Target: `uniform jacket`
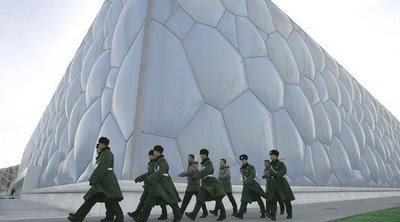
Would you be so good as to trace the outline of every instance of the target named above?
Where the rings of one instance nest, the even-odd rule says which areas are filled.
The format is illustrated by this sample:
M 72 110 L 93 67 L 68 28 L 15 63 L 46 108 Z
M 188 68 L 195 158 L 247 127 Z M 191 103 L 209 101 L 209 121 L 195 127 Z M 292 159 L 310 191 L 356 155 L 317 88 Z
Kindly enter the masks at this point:
M 199 163 L 195 161 L 193 162 L 188 164 L 187 171 L 183 172 L 180 176 L 187 177 L 187 186 L 186 191 L 199 191 L 200 187 L 200 179 L 196 178 L 193 177 L 194 174 L 199 171 L 198 164 Z
M 156 160 L 154 164 L 154 172 L 146 177 L 145 181 L 144 179 L 145 184 L 149 184 L 150 188 L 148 196 L 146 198 L 145 203 L 150 206 L 159 205 L 169 205 L 174 203 L 178 203 L 180 200 L 178 193 L 169 174 L 169 166 L 163 155 L 160 155 Z
M 242 202 L 250 203 L 257 200 L 260 196 L 266 198 L 266 194 L 256 180 L 256 171 L 254 166 L 247 163 L 241 167 L 240 172 L 242 175 L 243 181 L 243 185 L 241 201 Z
M 221 183 L 223 187 L 225 193 L 232 193 L 231 175 L 230 169 L 229 166 L 225 165 L 226 166 L 220 167 L 218 179 Z
M 278 193 L 284 203 L 286 201 L 291 201 L 295 199 L 295 198 L 289 184 L 285 178 L 284 179 L 284 175 L 286 175 L 287 169 L 284 163 L 278 160 L 271 162 L 270 167 L 268 171 L 269 176 L 267 178 L 267 190 L 268 200 L 271 200 L 274 194 Z
M 94 196 L 97 193 L 101 193 L 105 195 L 105 199 L 111 199 L 119 201 L 123 199 L 122 193 L 117 179 L 113 171 L 114 162 L 114 158 L 113 154 L 108 147 L 100 153 L 96 159 L 96 167 L 91 176 L 89 180 L 91 187 L 87 193 L 84 197 L 85 200 L 87 200 Z
M 201 179 L 201 184 L 199 194 L 198 193 L 197 201 L 202 202 L 200 203 L 207 201 L 214 200 L 225 195 L 223 188 L 221 184 L 216 178 L 212 176 L 214 172 L 214 170 L 212 162 L 207 158 L 201 162 L 201 168 L 199 172 L 194 173 L 193 178 L 200 179 Z

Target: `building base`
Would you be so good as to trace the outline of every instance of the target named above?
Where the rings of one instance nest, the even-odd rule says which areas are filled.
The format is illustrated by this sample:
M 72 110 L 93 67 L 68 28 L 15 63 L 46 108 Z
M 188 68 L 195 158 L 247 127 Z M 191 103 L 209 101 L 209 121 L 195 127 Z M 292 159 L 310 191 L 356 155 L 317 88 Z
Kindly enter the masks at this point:
M 400 188 L 366 188 L 344 187 L 300 187 L 294 186 L 292 187 L 296 200 L 292 202 L 294 205 L 299 204 L 339 201 L 347 200 L 362 199 L 397 196 L 400 196 Z M 73 212 L 77 210 L 83 202 L 83 197 L 89 188 L 88 182 L 37 189 L 25 191 L 21 195 L 23 199 L 41 203 Z M 124 196 L 124 200 L 120 202 L 122 208 L 125 213 L 130 212 L 135 210 L 143 190 L 141 183 L 136 184 L 132 181 L 121 180 L 119 182 Z M 104 204 L 95 205 L 90 214 L 94 216 L 100 215 L 104 215 L 105 211 Z M 234 196 L 239 206 L 242 187 L 241 185 L 233 185 L 233 192 Z M 175 183 L 176 187 L 182 198 L 186 188 L 186 184 L 180 183 Z M 195 201 L 194 196 L 187 208 L 189 212 L 193 209 Z M 225 207 L 228 209 L 232 208 L 228 198 L 224 198 Z M 207 202 L 208 209 L 214 209 L 214 202 Z M 160 207 L 154 207 L 152 213 L 160 213 Z M 258 207 L 257 203 L 255 202 L 248 206 L 251 208 Z M 172 210 L 168 208 L 169 212 Z

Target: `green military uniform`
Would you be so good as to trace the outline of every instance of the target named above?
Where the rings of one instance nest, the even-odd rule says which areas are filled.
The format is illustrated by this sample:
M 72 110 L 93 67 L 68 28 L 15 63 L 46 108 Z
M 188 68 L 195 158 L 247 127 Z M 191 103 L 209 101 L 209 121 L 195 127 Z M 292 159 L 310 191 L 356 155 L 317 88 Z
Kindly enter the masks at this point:
M 152 206 L 156 205 L 163 204 L 167 205 L 177 203 L 181 201 L 179 195 L 171 178 L 168 173 L 169 171 L 169 166 L 163 155 L 162 155 L 157 158 L 155 162 L 154 167 L 155 172 L 145 178 L 145 183 L 150 183 L 151 187 L 148 196 L 145 201 L 146 205 Z
M 187 178 L 187 184 L 186 191 L 191 191 L 189 192 L 196 191 L 198 192 L 200 188 L 200 179 L 193 178 L 194 173 L 198 172 L 199 171 L 198 166 L 198 162 L 194 161 L 190 163 L 189 162 L 187 169 L 187 171 L 181 173 L 181 176 Z
M 85 201 L 75 214 L 69 214 L 71 215 L 68 219 L 72 221 L 82 221 L 96 202 L 105 202 L 106 207 L 107 211 L 106 214 L 106 218 L 114 220 L 114 214 L 116 217 L 115 221 L 123 221 L 123 213 L 118 202 L 123 199 L 122 193 L 116 177 L 113 171 L 114 162 L 114 158 L 112 153 L 109 147 L 107 147 L 101 152 L 96 159 L 96 167 L 94 171 L 89 179 L 89 183 L 91 187 L 84 197 Z M 108 144 L 108 138 L 107 141 Z
M 220 167 L 218 177 L 218 179 L 221 183 L 223 187 L 224 192 L 227 193 L 232 193 L 231 175 L 229 166 L 225 165 L 226 166 Z
M 208 201 L 216 200 L 218 198 L 222 198 L 225 194 L 222 186 L 216 178 L 212 176 L 214 169 L 211 160 L 207 159 L 204 161 L 202 161 L 201 166 L 201 170 L 193 175 L 193 178 L 200 179 L 201 179 L 201 185 L 198 197 L 197 196 L 197 201 L 201 203 Z
M 242 191 L 241 202 L 252 203 L 253 201 L 257 201 L 261 197 L 267 198 L 265 193 L 259 184 L 256 180 L 256 171 L 253 165 L 247 164 L 243 166 L 242 166 L 240 170 L 242 175 L 243 181 L 243 187 Z
M 188 164 L 188 166 L 187 171 L 180 174 L 181 177 L 186 177 L 187 179 L 187 185 L 185 193 L 183 199 L 181 207 L 181 213 L 183 214 L 185 211 L 193 195 L 197 197 L 198 193 L 200 189 L 200 179 L 198 178 L 194 178 L 193 175 L 199 171 L 198 166 L 198 162 L 194 161 Z M 205 217 L 208 215 L 207 208 L 205 204 L 202 204 L 203 215 L 201 216 Z
M 94 196 L 96 193 L 100 193 L 104 194 L 105 199 L 104 197 L 103 201 L 106 201 L 106 199 L 113 199 L 119 201 L 123 199 L 122 193 L 116 177 L 113 171 L 114 162 L 114 158 L 112 153 L 108 147 L 100 154 L 99 158 L 97 158 L 96 163 L 97 166 L 89 179 L 91 185 L 90 189 L 84 197 L 85 200 L 87 200 Z
M 270 166 L 266 167 L 265 166 L 263 176 L 262 178 L 266 180 L 266 191 L 264 192 L 268 193 L 268 182 Z M 284 214 L 285 207 L 284 204 L 280 198 L 278 198 L 278 202 L 280 207 L 280 213 L 281 215 Z M 270 214 L 271 212 L 271 208 L 269 203 L 268 205 L 268 197 L 266 200 L 266 211 Z
M 238 216 L 239 218 L 243 218 L 243 214 L 246 212 L 247 204 L 251 203 L 256 200 L 259 205 L 261 212 L 261 217 L 264 218 L 265 216 L 265 207 L 261 197 L 267 198 L 265 193 L 259 184 L 256 180 L 256 171 L 254 166 L 247 163 L 241 167 L 240 171 L 242 175 L 243 180 L 243 184 L 241 200 L 241 204 Z M 247 159 L 247 156 L 244 158 Z
M 139 215 L 145 204 L 144 203 L 149 193 L 150 187 L 151 187 L 149 183 L 145 182 L 143 186 L 144 190 L 140 198 L 140 200 L 136 210 L 133 212 L 127 214 L 133 218 L 135 218 L 139 217 Z M 147 172 L 139 176 L 135 179 L 135 182 L 144 182 L 146 178 L 150 175 L 155 172 L 155 160 L 152 160 L 148 162 Z M 165 205 L 161 205 L 162 213 L 160 217 L 161 218 L 166 219 L 167 217 L 167 212 L 166 207 Z
M 271 162 L 271 163 L 267 179 L 268 183 L 267 184 L 267 192 L 268 200 L 271 205 L 271 213 L 274 217 L 276 214 L 276 208 L 277 208 L 276 204 L 277 200 L 281 200 L 285 203 L 287 210 L 288 216 L 292 217 L 292 207 L 290 201 L 295 200 L 293 193 L 287 181 L 283 176 L 286 175 L 287 169 L 284 163 L 278 160 L 276 160 Z
M 232 205 L 233 210 L 233 214 L 236 214 L 237 212 L 237 204 L 233 196 L 232 191 L 231 176 L 230 167 L 227 165 L 223 166 L 220 166 L 219 172 L 218 175 L 218 179 L 222 185 L 225 193 L 229 200 Z M 217 215 L 219 210 L 216 204 L 214 211 L 209 211 L 211 212 L 215 215 Z
M 190 213 L 185 213 L 190 219 L 195 220 L 196 217 L 199 211 L 201 206 L 204 202 L 209 201 L 215 200 L 217 207 L 221 210 L 221 214 L 218 220 L 222 220 L 226 218 L 226 213 L 225 208 L 222 202 L 222 198 L 223 198 L 225 194 L 222 186 L 220 182 L 214 177 L 212 175 L 214 172 L 213 164 L 209 158 L 207 158 L 201 161 L 201 170 L 193 174 L 193 178 L 197 179 L 201 179 L 201 184 L 198 196 L 197 197 L 197 201 L 194 210 Z M 208 155 L 208 150 L 207 153 Z
M 174 216 L 174 220 L 179 220 L 181 216 L 179 207 L 177 203 L 180 202 L 179 195 L 171 178 L 168 173 L 169 171 L 169 166 L 163 155 L 159 155 L 154 164 L 154 172 L 146 177 L 144 181 L 146 185 L 149 184 L 149 192 L 144 202 L 145 206 L 140 214 L 140 218 L 136 221 L 147 221 L 150 214 L 151 208 L 155 205 L 170 205 L 173 211 Z

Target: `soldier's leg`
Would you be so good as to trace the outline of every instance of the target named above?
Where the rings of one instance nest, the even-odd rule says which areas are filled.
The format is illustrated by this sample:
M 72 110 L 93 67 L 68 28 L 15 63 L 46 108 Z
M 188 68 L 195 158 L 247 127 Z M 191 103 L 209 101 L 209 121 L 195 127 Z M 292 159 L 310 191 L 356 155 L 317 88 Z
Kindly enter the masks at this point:
M 245 202 L 241 202 L 240 208 L 238 213 L 233 216 L 240 218 L 240 219 L 244 219 L 243 218 L 244 213 L 247 211 L 247 204 L 249 204 Z
M 83 220 L 90 211 L 92 207 L 96 204 L 97 200 L 96 196 L 93 197 L 85 201 L 81 206 L 72 217 L 72 219 L 77 219 L 73 221 L 79 221 L 79 219 Z
M 145 222 L 147 221 L 149 217 L 151 212 L 152 206 L 145 204 L 145 205 L 140 213 L 138 218 L 134 218 L 135 221 L 138 222 Z
M 257 200 L 257 202 L 260 208 L 261 214 L 261 218 L 265 218 L 265 213 L 266 213 L 264 204 L 261 198 L 261 196 L 259 196 Z
M 202 216 L 200 217 L 203 218 L 204 218 L 208 216 L 208 213 L 207 208 L 205 203 L 203 203 L 201 207 L 203 212 Z M 197 191 L 194 195 L 196 196 L 197 199 L 198 193 Z
M 270 205 L 271 211 L 271 218 L 272 220 L 276 220 L 277 203 L 278 194 L 277 192 L 273 194 L 272 199 L 268 204 Z
M 218 209 L 219 211 L 218 206 L 219 205 L 215 204 L 214 209 L 215 210 L 210 210 L 209 212 L 215 216 L 219 215 L 218 214 Z
M 289 219 L 293 217 L 293 214 L 291 201 L 286 201 L 285 204 L 287 212 L 287 216 L 288 214 L 287 218 Z
M 162 212 L 159 218 L 157 219 L 160 220 L 166 220 L 168 217 L 167 210 L 165 205 L 160 205 L 160 207 L 162 211 Z
M 224 221 L 222 220 L 226 219 L 226 211 L 224 205 L 222 201 L 223 197 L 219 197 L 221 198 L 217 198 L 216 201 L 216 205 L 218 205 L 218 208 L 220 212 L 220 216 L 218 217 L 217 221 Z
M 105 204 L 106 212 L 106 216 L 105 220 L 114 220 L 115 212 L 115 210 L 110 202 L 111 201 L 106 201 Z
M 194 194 L 194 192 L 186 191 L 183 198 L 180 210 L 181 210 L 181 214 L 183 214 L 185 211 L 191 199 Z
M 195 220 L 197 216 L 198 212 L 199 212 L 201 207 L 205 202 L 204 198 L 199 199 L 200 195 L 201 197 L 205 197 L 207 194 L 203 192 L 208 192 L 201 188 L 196 199 L 196 203 L 194 208 L 192 212 L 190 213 L 186 213 L 184 214 L 192 220 Z
M 180 221 L 182 217 L 181 211 L 177 203 L 173 203 L 175 204 L 171 204 L 170 206 L 173 212 L 173 216 L 174 216 L 173 222 L 178 221 Z
M 140 198 L 140 200 L 137 207 L 135 211 L 126 213 L 130 216 L 130 217 L 135 218 L 139 217 L 139 215 L 145 205 L 144 203 L 146 198 L 148 194 L 149 193 L 145 190 L 142 194 Z
M 120 206 L 118 201 L 114 200 L 116 201 L 112 201 L 111 203 L 114 215 L 115 215 L 115 220 L 113 221 L 117 222 L 120 222 L 124 221 L 123 211 L 122 210 Z
M 203 202 L 196 201 L 195 207 L 194 208 L 192 212 L 191 213 L 187 213 L 187 212 L 184 214 L 192 220 L 195 220 L 199 211 L 200 211 L 201 206 L 205 203 Z
M 280 196 L 278 196 L 278 200 L 277 198 L 280 208 L 280 214 L 283 215 L 285 210 L 285 206 L 283 202 L 284 201 L 282 201 Z
M 225 195 L 227 195 L 229 200 L 232 205 L 234 215 L 236 212 L 237 214 L 237 204 L 235 200 L 235 198 L 234 198 L 232 193 L 228 193 Z

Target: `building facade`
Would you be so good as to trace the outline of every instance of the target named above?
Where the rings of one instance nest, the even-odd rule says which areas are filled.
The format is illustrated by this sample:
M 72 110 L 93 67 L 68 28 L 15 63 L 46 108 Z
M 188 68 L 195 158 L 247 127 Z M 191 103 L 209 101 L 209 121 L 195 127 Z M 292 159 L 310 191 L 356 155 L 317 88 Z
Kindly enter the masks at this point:
M 161 144 L 165 149 L 165 155 L 170 164 L 170 173 L 175 182 L 182 182 L 177 176 L 186 166 L 186 156 L 192 153 L 198 156 L 198 149 L 207 148 L 215 165 L 220 158 L 225 158 L 231 167 L 234 184 L 240 184 L 238 156 L 245 152 L 260 174 L 270 149 L 278 149 L 288 168 L 287 178 L 292 185 L 328 187 L 400 187 L 400 122 L 320 46 L 270 0 L 106 0 L 68 67 L 63 78 L 25 149 L 20 166 L 20 173 L 30 167 L 40 168 L 38 183 L 39 188 L 86 182 L 94 168 L 95 147 L 98 137 L 105 136 L 111 140 L 110 146 L 115 158 L 114 172 L 120 180 L 130 180 L 146 169 L 147 153 L 154 145 Z

